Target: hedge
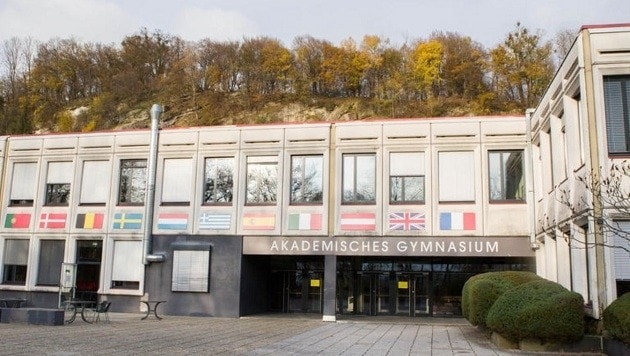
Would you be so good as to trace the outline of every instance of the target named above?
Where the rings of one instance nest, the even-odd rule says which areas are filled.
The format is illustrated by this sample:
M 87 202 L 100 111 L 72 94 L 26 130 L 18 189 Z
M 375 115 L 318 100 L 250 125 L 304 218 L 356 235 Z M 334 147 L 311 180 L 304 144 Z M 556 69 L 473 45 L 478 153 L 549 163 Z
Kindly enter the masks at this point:
M 604 328 L 612 337 L 630 345 L 630 292 L 624 294 L 609 305 L 603 312 L 603 320 Z
M 543 342 L 569 342 L 581 339 L 584 334 L 584 302 L 581 295 L 570 291 L 559 284 L 547 280 L 541 279 L 519 285 L 501 295 L 490 309 L 486 320 L 488 328 L 513 341 L 528 340 L 539 340 Z
M 463 315 L 472 325 L 485 327 L 487 314 L 490 309 L 495 302 L 502 294 L 516 286 L 534 280 L 543 279 L 532 272 L 516 271 L 503 271 L 501 272 L 490 272 L 476 275 L 468 279 L 463 288 L 462 293 L 462 311 Z

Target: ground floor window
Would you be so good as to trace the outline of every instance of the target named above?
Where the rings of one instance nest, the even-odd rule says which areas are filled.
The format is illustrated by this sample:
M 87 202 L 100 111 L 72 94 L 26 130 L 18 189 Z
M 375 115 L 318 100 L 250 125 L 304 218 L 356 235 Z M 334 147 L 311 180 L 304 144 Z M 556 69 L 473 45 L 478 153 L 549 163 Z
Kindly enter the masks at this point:
M 5 242 L 5 247 L 3 259 L 4 262 L 3 267 L 3 274 L 2 283 L 4 284 L 17 285 L 26 285 L 26 279 L 28 260 L 29 240 L 23 239 L 7 239 Z
M 143 277 L 144 271 L 144 266 L 142 262 L 142 241 L 127 241 L 115 240 L 114 245 L 112 270 L 111 285 L 111 289 L 118 289 L 139 290 L 140 286 L 140 282 Z
M 44 286 L 58 286 L 60 281 L 62 263 L 64 258 L 65 242 L 64 240 L 40 240 L 39 258 L 37 280 L 37 285 Z
M 210 250 L 173 250 L 172 291 L 183 292 L 209 292 L 210 266 Z

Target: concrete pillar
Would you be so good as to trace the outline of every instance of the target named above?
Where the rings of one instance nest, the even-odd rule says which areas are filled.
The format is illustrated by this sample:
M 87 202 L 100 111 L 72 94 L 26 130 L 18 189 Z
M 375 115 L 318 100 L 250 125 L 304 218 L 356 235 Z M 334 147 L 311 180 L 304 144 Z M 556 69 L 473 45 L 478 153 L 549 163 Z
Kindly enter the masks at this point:
M 337 259 L 335 255 L 325 255 L 324 276 L 324 284 L 323 321 L 336 321 L 336 261 Z

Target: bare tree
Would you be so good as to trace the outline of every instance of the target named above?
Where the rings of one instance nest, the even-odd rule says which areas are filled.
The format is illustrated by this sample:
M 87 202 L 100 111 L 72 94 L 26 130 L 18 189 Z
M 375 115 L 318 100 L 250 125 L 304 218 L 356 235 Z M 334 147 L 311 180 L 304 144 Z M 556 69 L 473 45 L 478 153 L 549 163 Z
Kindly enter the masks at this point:
M 602 233 L 609 237 L 615 236 L 617 238 L 601 240 L 604 242 L 585 242 L 573 238 L 571 242 L 582 244 L 585 248 L 597 245 L 624 250 L 630 253 L 630 230 L 625 229 L 615 218 L 626 219 L 630 218 L 630 162 L 626 160 L 618 163 L 612 163 L 608 177 L 598 180 L 592 179 L 597 175 L 591 174 L 576 176 L 577 181 L 585 187 L 588 195 L 571 200 L 571 194 L 567 189 L 560 191 L 558 199 L 562 204 L 570 209 L 572 216 L 585 216 L 601 226 Z M 594 201 L 600 201 L 602 209 L 594 209 Z

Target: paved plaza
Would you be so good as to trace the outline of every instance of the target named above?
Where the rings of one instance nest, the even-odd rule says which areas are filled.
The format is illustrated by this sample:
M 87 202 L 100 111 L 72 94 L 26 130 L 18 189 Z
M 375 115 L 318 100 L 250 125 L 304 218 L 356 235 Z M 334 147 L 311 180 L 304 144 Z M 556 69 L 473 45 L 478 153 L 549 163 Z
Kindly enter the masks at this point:
M 87 324 L 78 318 L 73 324 L 61 326 L 41 326 L 21 324 L 0 324 L 0 355 L 180 355 L 195 354 L 218 355 L 432 355 L 508 355 L 525 353 L 497 349 L 482 333 L 462 319 L 377 318 L 359 317 L 339 320 L 335 322 L 323 322 L 320 315 L 273 315 L 253 316 L 236 319 L 224 318 L 167 316 L 161 321 L 152 317 L 142 322 L 140 314 L 110 313 L 110 323 Z

